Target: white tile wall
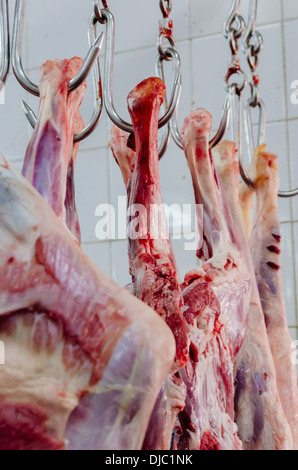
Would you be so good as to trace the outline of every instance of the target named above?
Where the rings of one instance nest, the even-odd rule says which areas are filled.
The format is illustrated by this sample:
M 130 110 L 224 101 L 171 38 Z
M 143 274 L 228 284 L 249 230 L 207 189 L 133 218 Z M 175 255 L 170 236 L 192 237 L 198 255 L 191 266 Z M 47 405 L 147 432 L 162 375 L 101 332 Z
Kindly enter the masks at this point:
M 290 19 L 298 17 L 298 5 L 296 1 L 297 0 L 283 0 L 284 16 L 285 19 Z
M 296 58 L 298 43 L 298 0 L 259 0 L 259 14 L 258 21 L 265 43 L 260 60 L 261 94 L 266 102 L 268 115 L 267 142 L 270 150 L 279 154 L 281 184 L 284 189 L 298 186 L 298 106 L 291 103 L 291 82 L 298 79 L 298 62 Z M 231 6 L 231 0 L 184 0 L 174 3 L 172 15 L 178 47 L 182 59 L 183 87 L 179 116 L 179 127 L 192 107 L 206 107 L 213 115 L 214 129 L 218 126 L 225 94 L 223 82 L 229 59 L 228 45 L 222 36 L 222 26 Z M 129 283 L 126 240 L 98 242 L 95 236 L 95 207 L 102 202 L 116 204 L 118 195 L 126 194 L 119 169 L 115 163 L 107 146 L 111 124 L 104 113 L 98 128 L 90 138 L 81 144 L 76 171 L 77 204 L 82 226 L 83 248 L 95 263 L 122 285 Z M 87 49 L 87 23 L 92 10 L 93 0 L 27 0 L 27 7 L 23 54 L 23 62 L 31 78 L 37 82 L 41 63 L 47 59 L 56 57 L 85 56 Z M 126 107 L 126 94 L 142 79 L 154 74 L 156 51 L 155 45 L 160 17 L 159 0 L 111 0 L 110 4 L 116 20 L 116 46 L 114 84 L 114 98 L 116 109 L 127 120 L 129 116 Z M 0 151 L 20 169 L 22 160 L 32 131 L 27 124 L 19 101 L 24 98 L 36 111 L 38 104 L 37 99 L 27 94 L 18 84 L 11 73 L 6 89 L 6 105 L 0 105 Z M 298 291 L 298 198 L 292 201 L 281 200 L 279 204 L 283 235 L 283 266 L 286 301 L 291 333 L 296 339 L 298 297 L 294 296 Z M 172 143 L 160 165 L 161 181 L 164 201 L 169 204 L 194 202 L 190 178 L 184 154 Z M 184 250 L 183 241 L 174 240 L 174 248 L 182 277 L 195 263 L 195 254 Z M 82 115 L 86 121 L 92 113 L 93 91 L 90 78 L 86 98 L 82 107 Z M 241 12 L 247 18 L 248 0 L 242 0 Z M 168 86 L 171 64 L 165 64 Z M 104 50 L 100 55 L 103 69 Z M 14 1 L 10 1 L 12 18 Z M 103 26 L 98 25 L 98 33 L 104 30 Z

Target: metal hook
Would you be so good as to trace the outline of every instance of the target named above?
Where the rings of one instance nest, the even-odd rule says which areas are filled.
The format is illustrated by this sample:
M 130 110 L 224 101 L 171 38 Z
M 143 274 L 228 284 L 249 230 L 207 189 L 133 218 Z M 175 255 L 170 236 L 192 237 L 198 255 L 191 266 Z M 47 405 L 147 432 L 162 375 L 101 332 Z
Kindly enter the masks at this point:
M 237 85 L 235 84 L 229 88 L 229 96 L 231 111 L 231 140 L 235 142 L 237 146 L 238 151 L 238 155 L 240 174 L 242 178 L 249 187 L 254 187 L 254 183 L 250 180 L 246 171 L 245 172 L 243 157 L 243 132 L 244 124 L 243 99 L 243 95 L 237 92 Z
M 229 98 L 227 95 L 223 108 L 222 113 L 222 117 L 219 128 L 217 132 L 213 138 L 209 143 L 209 145 L 210 149 L 214 148 L 216 145 L 220 143 L 224 136 L 227 130 L 229 125 L 230 115 L 230 103 Z
M 101 116 L 103 107 L 102 88 L 101 80 L 100 63 L 98 56 L 97 59 L 92 69 L 93 78 L 94 100 L 94 107 L 93 114 L 89 122 L 86 127 L 74 136 L 74 142 L 76 143 L 81 141 L 87 138 L 94 131 L 98 124 Z M 96 29 L 97 19 L 95 15 L 96 14 L 92 14 L 89 21 L 88 39 L 89 45 L 93 44 L 96 37 Z M 100 35 L 101 39 L 101 46 L 104 38 L 103 33 Z
M 9 19 L 8 4 L 8 0 L 0 0 L 0 28 L 1 32 L 0 45 L 0 92 L 2 87 L 5 83 L 9 72 L 10 64 L 10 48 L 9 25 Z
M 102 99 L 102 91 L 100 75 L 100 65 L 98 57 L 97 60 L 92 69 L 93 77 L 94 97 L 95 95 L 94 105 L 94 109 L 92 117 L 90 121 L 86 127 L 78 133 L 74 135 L 74 142 L 77 143 L 85 139 L 93 132 L 97 125 L 100 119 L 102 111 L 103 106 Z M 33 129 L 35 128 L 37 120 L 36 116 L 32 109 L 22 100 L 22 104 L 26 117 Z M 89 24 L 89 28 L 88 35 L 89 43 L 90 45 L 96 36 L 96 27 L 97 19 L 94 13 L 90 18 Z M 103 32 L 100 37 L 101 37 L 101 41 L 100 48 L 103 41 Z
M 223 107 L 221 121 L 218 129 L 214 137 L 210 140 L 209 144 L 209 148 L 212 149 L 217 145 L 218 145 L 223 138 L 227 130 L 229 125 L 230 115 L 230 101 L 228 96 L 227 96 Z M 183 149 L 183 145 L 181 140 L 180 133 L 178 126 L 178 110 L 177 110 L 170 122 L 170 128 L 172 137 L 177 146 Z
M 249 5 L 249 14 L 246 31 L 245 30 L 243 41 L 243 46 L 245 49 L 249 47 L 249 43 L 252 35 L 256 28 L 257 12 L 258 4 L 258 0 L 250 0 Z
M 119 116 L 114 107 L 113 100 L 113 81 L 114 59 L 114 48 L 115 30 L 114 23 L 115 25 L 113 14 L 108 10 L 103 10 L 101 13 L 106 22 L 106 26 L 107 30 L 106 35 L 105 70 L 105 81 L 103 89 L 104 103 L 108 115 L 114 124 L 121 129 L 133 135 L 134 131 L 132 124 L 125 121 Z M 159 128 L 165 126 L 169 121 L 173 115 L 177 106 L 180 97 L 181 89 L 181 79 L 179 55 L 174 49 L 169 49 L 169 53 L 172 54 L 175 69 L 174 74 L 175 78 L 173 82 L 173 88 L 168 109 L 159 121 Z
M 249 159 L 251 162 L 256 147 L 263 145 L 265 141 L 266 125 L 266 107 L 264 102 L 262 99 L 258 99 L 257 103 L 255 106 L 252 99 L 247 101 L 244 110 L 244 124 L 246 140 L 248 150 L 249 154 Z M 258 134 L 257 146 L 255 145 L 253 132 L 252 127 L 251 110 L 252 106 L 253 108 L 258 107 L 259 109 Z
M 171 135 L 170 132 L 170 124 L 168 123 L 167 125 L 162 128 L 161 133 L 162 137 L 160 142 L 158 151 L 159 155 L 159 161 L 163 157 L 168 147 L 170 140 Z M 155 67 L 156 73 L 157 76 L 162 79 L 165 84 L 165 78 L 163 66 L 163 62 L 165 59 L 160 55 L 158 55 L 156 61 Z M 168 107 L 168 105 L 167 94 L 161 107 L 161 111 L 164 115 L 165 114 Z M 167 55 L 167 50 L 163 52 Z M 179 59 L 179 64 L 180 62 L 180 57 Z M 170 55 L 170 50 L 169 53 Z
M 259 59 L 259 53 L 261 52 L 263 45 L 263 38 L 260 32 L 256 30 L 256 25 L 258 4 L 258 0 L 250 0 L 249 7 L 249 13 L 248 26 L 245 33 L 243 41 L 243 49 L 247 56 L 248 63 L 250 68 L 251 72 L 254 73 L 258 65 Z M 250 44 L 252 39 L 253 39 L 254 44 Z
M 94 0 L 94 13 L 97 20 L 98 21 L 102 24 L 103 24 L 106 22 L 102 15 L 100 5 L 100 1 L 98 0 Z M 109 9 L 109 4 L 108 0 L 102 0 L 102 2 L 104 9 Z
M 36 96 L 39 96 L 39 87 L 32 82 L 26 75 L 22 65 L 22 42 L 26 4 L 26 0 L 16 0 L 13 32 L 12 51 L 12 64 L 14 73 L 21 86 L 27 91 Z M 69 92 L 70 92 L 77 88 L 85 79 L 88 75 L 100 51 L 103 38 L 101 34 L 93 43 L 81 68 L 77 75 L 69 82 Z
M 172 0 L 160 0 L 160 8 L 162 12 L 164 18 L 168 18 L 171 12 L 172 8 Z M 167 3 L 167 7 L 166 5 Z
M 248 101 L 245 107 L 244 115 L 245 121 L 245 131 L 247 144 L 250 160 L 251 161 L 254 151 L 256 147 L 254 141 L 253 133 L 252 129 L 251 112 L 251 107 L 253 107 L 250 100 Z M 264 102 L 260 99 L 257 105 L 259 107 L 260 113 L 258 131 L 258 145 L 256 146 L 261 146 L 265 141 L 266 117 L 266 107 Z M 248 176 L 244 166 L 243 160 L 240 155 L 239 162 L 241 175 L 246 184 L 254 188 L 255 186 L 252 180 Z M 290 198 L 298 195 L 298 188 L 290 191 L 279 191 L 277 195 L 281 198 Z
M 297 189 L 289 191 L 279 191 L 278 196 L 281 198 L 290 198 L 298 195 L 298 187 Z
M 257 30 L 255 32 L 257 16 L 258 0 L 250 0 L 249 7 L 249 14 L 248 25 L 243 42 L 243 48 L 247 55 L 248 63 L 253 75 L 258 65 L 258 54 L 260 53 L 263 46 L 263 39 L 261 34 Z M 262 145 L 265 141 L 266 115 L 266 110 L 265 103 L 259 98 L 257 86 L 253 86 L 252 98 L 247 102 L 244 113 L 245 121 L 245 128 L 246 138 L 250 159 L 252 158 L 255 148 L 252 128 L 251 113 L 251 107 L 259 107 L 258 146 Z M 241 155 L 239 161 L 240 165 L 240 171 L 245 183 L 252 187 L 255 187 L 254 183 L 248 176 L 245 170 Z M 291 191 L 279 191 L 278 196 L 282 198 L 289 198 L 298 195 L 298 188 Z M 251 39 L 254 39 L 254 44 L 250 44 Z
M 259 116 L 258 135 L 257 148 L 264 144 L 265 140 L 266 122 L 266 107 L 264 101 L 260 99 L 256 106 L 253 106 L 253 101 L 249 100 L 246 105 L 244 111 L 244 126 L 249 157 L 251 162 L 256 146 L 254 142 L 253 129 L 252 131 L 251 108 L 253 107 L 259 107 Z M 239 161 L 240 173 L 243 179 L 248 186 L 255 188 L 255 184 L 249 177 L 244 167 L 242 152 L 239 155 Z M 279 191 L 277 195 L 281 198 L 290 198 L 298 195 L 298 188 L 291 191 Z
M 240 1 L 242 0 L 233 0 L 233 1 L 229 15 L 225 23 L 224 24 L 224 35 L 227 39 L 228 38 L 231 31 L 234 33 L 234 38 L 239 39 L 242 35 L 244 31 L 245 27 L 245 23 L 243 17 L 239 15 L 240 5 Z M 232 28 L 232 26 L 235 21 L 238 21 L 238 29 Z

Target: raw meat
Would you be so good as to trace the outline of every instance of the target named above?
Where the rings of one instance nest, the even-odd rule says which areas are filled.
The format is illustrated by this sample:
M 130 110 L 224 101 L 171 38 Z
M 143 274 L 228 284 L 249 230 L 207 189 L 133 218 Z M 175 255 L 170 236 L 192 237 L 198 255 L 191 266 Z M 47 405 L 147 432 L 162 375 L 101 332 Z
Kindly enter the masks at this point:
M 43 197 L 47 194 L 48 202 L 52 207 L 58 217 L 66 222 L 68 227 L 80 243 L 80 228 L 75 204 L 74 169 L 79 144 L 74 144 L 73 139 L 74 134 L 83 128 L 83 122 L 79 112 L 79 107 L 84 97 L 86 86 L 85 82 L 72 92 L 68 94 L 68 84 L 81 68 L 83 61 L 77 56 L 69 60 L 55 60 L 46 62 L 41 68 L 40 93 L 40 101 L 37 122 L 27 150 L 22 173 L 40 193 Z M 49 184 L 53 188 L 48 191 Z
M 0 449 L 12 450 L 25 449 L 43 450 L 50 449 L 117 449 L 132 450 L 141 448 L 152 410 L 158 394 L 174 360 L 175 345 L 171 331 L 155 312 L 112 281 L 92 264 L 63 223 L 59 220 L 51 208 L 28 181 L 1 159 L 0 170 L 0 337 L 5 345 L 5 365 L 0 366 Z M 62 208 L 64 197 L 60 190 L 52 194 L 52 181 L 46 179 L 43 194 L 46 200 L 56 197 L 58 201 L 52 200 L 53 206 Z
M 276 382 L 276 374 L 268 340 L 262 309 L 247 238 L 245 232 L 239 200 L 238 184 L 239 178 L 239 169 L 236 157 L 236 145 L 231 142 L 222 142 L 213 151 L 213 157 L 223 185 L 224 190 L 237 231 L 245 254 L 247 265 L 251 274 L 252 282 L 252 289 L 247 330 L 242 348 L 236 358 L 235 371 L 235 415 L 240 437 L 246 450 L 283 450 L 292 449 L 292 442 L 290 430 L 282 408 Z
M 248 185 L 243 181 L 239 185 L 239 194 L 240 202 L 242 213 L 244 224 L 244 228 L 249 241 L 251 234 L 253 226 L 253 221 L 254 199 L 254 193 Z
M 128 104 L 135 131 L 136 152 L 127 148 L 127 135 L 114 127 L 112 133 L 111 147 L 116 160 L 120 166 L 128 194 L 128 212 L 130 216 L 128 230 L 130 271 L 132 278 L 132 288 L 134 295 L 148 304 L 162 317 L 172 330 L 176 341 L 176 358 L 169 375 L 162 388 L 155 406 L 142 449 L 170 449 L 172 431 L 177 414 L 184 407 L 185 393 L 185 387 L 181 380 L 174 375 L 188 360 L 189 344 L 187 326 L 183 316 L 183 300 L 180 285 L 180 280 L 169 235 L 161 193 L 159 171 L 157 140 L 159 110 L 165 96 L 165 86 L 159 78 L 149 78 L 137 86 L 128 96 Z M 137 235 L 131 229 L 135 229 L 138 225 Z M 136 219 L 135 211 L 139 211 Z
M 187 388 L 186 408 L 179 415 L 183 434 L 179 443 L 180 449 L 223 450 L 242 450 L 242 444 L 237 434 L 237 427 L 234 421 L 234 386 L 233 367 L 234 359 L 242 344 L 246 329 L 248 309 L 251 289 L 251 280 L 243 258 L 238 237 L 233 225 L 215 173 L 209 148 L 211 117 L 205 110 L 200 109 L 192 112 L 186 119 L 181 133 L 181 137 L 193 181 L 196 204 L 203 204 L 203 220 L 199 220 L 199 229 L 203 228 L 203 240 L 198 251 L 198 257 L 205 261 L 204 265 L 195 269 L 186 275 L 183 293 L 185 305 L 185 315 L 188 322 L 191 334 L 190 359 L 187 365 L 179 373 Z
M 281 264 L 281 241 L 280 224 L 278 210 L 278 200 L 279 180 L 277 156 L 266 151 L 266 147 L 262 146 L 257 149 L 253 158 L 249 171 L 255 183 L 256 191 L 256 207 L 255 222 L 250 241 L 251 250 L 259 292 L 269 340 L 275 366 L 277 378 L 277 384 L 281 402 L 292 432 L 294 447 L 298 451 L 298 395 L 296 366 L 292 363 L 292 340 L 288 330 L 283 290 Z

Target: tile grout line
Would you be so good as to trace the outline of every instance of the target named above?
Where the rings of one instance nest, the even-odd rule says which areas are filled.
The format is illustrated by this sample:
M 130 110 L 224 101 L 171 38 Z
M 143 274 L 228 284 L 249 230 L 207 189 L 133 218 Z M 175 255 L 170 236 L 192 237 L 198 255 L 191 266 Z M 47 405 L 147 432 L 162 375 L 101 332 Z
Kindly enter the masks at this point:
M 286 111 L 286 135 L 287 147 L 288 169 L 288 180 L 289 188 L 292 188 L 291 181 L 291 169 L 290 148 L 289 125 L 289 110 L 287 88 L 287 80 L 286 57 L 285 30 L 284 2 L 281 0 L 281 22 L 282 44 L 283 65 L 284 87 L 285 87 L 284 91 Z M 296 319 L 296 327 L 298 324 L 298 313 L 297 294 L 296 290 L 297 282 L 297 278 L 296 265 L 295 260 L 293 255 L 292 260 L 293 265 L 294 289 L 294 296 Z M 295 253 L 295 243 L 294 224 L 293 219 L 294 219 L 292 199 L 290 201 L 291 228 L 291 239 L 292 253 Z

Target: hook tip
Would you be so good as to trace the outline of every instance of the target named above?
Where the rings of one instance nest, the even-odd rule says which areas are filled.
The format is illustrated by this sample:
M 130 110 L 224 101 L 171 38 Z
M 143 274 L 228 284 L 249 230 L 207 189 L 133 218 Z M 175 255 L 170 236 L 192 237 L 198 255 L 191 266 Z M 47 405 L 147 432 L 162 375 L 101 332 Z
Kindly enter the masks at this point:
M 103 31 L 95 40 L 93 44 L 94 49 L 95 48 L 98 48 L 99 50 L 103 47 L 102 46 L 104 40 L 105 34 Z
M 32 127 L 34 128 L 36 123 L 36 117 L 33 111 L 29 106 L 24 100 L 21 100 L 21 103 L 26 117 Z
M 31 109 L 24 100 L 21 100 L 21 102 L 24 112 L 27 113 L 31 111 Z

